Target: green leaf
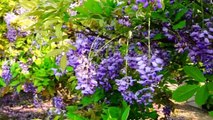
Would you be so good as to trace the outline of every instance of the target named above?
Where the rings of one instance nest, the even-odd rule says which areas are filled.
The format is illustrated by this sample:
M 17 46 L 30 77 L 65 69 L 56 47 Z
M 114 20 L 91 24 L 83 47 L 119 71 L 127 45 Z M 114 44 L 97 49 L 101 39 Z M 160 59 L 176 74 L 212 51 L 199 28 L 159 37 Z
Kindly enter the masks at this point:
M 70 17 L 70 15 L 66 12 L 64 12 L 63 18 L 64 22 L 68 22 Z
M 192 97 L 197 90 L 197 88 L 200 86 L 196 85 L 186 85 L 188 84 L 181 86 L 176 89 L 173 93 L 172 98 L 173 99 L 178 102 L 182 102 L 187 100 Z
M 6 85 L 6 84 L 3 79 L 4 78 L 0 78 L 0 87 L 5 87 Z
M 62 29 L 62 24 L 58 24 L 57 26 L 56 24 L 55 31 L 55 35 L 56 35 L 58 39 L 62 40 L 62 32 L 61 27 Z
M 19 80 L 14 80 L 16 81 L 12 81 L 10 84 L 10 86 L 13 86 L 11 87 L 16 86 L 21 82 Z
M 73 113 L 67 113 L 67 117 L 71 120 L 86 120 L 88 119 L 84 118 L 81 116 L 77 114 Z
M 121 109 L 118 107 L 109 107 L 108 112 L 111 118 L 119 118 L 121 114 Z
M 90 104 L 98 102 L 100 99 L 104 97 L 104 93 L 103 89 L 97 89 L 93 95 L 91 96 L 87 96 L 83 97 L 80 103 L 84 105 L 82 106 L 86 106 Z
M 126 107 L 126 108 L 122 115 L 122 120 L 127 120 L 129 115 L 130 110 L 130 106 Z
M 73 67 L 69 66 L 68 65 L 66 69 L 68 72 L 72 72 L 73 71 Z
M 195 100 L 196 104 L 200 106 L 206 103 L 207 100 L 209 95 L 208 90 L 206 85 L 201 86 L 200 89 L 199 87 L 195 96 Z
M 61 49 L 57 49 L 53 50 L 46 55 L 46 57 L 54 56 L 52 57 L 54 57 L 62 53 L 64 51 Z
M 181 21 L 178 23 L 172 26 L 174 27 L 171 27 L 175 30 L 183 28 L 186 26 L 186 20 L 182 20 L 184 21 Z
M 93 99 L 94 97 L 94 102 L 97 102 L 104 97 L 104 93 L 103 89 L 97 89 L 96 91 L 92 96 Z
M 67 58 L 66 54 L 64 54 L 61 59 L 60 63 L 60 67 L 62 70 L 63 72 L 66 68 L 67 64 Z
M 62 117 L 58 115 L 56 116 L 55 116 L 53 120 L 58 120 Z
M 69 112 L 73 113 L 74 112 L 79 109 L 78 108 L 77 106 L 67 106 L 66 108 L 68 111 Z
M 191 66 L 184 66 L 184 68 L 183 68 L 185 73 L 196 80 L 196 81 L 201 82 L 205 82 L 206 79 L 203 74 L 199 69 L 199 68 Z
M 94 102 L 93 101 L 93 100 L 91 96 L 86 96 L 84 97 L 83 97 L 80 103 L 84 106 L 86 106 Z
M 209 82 L 208 84 L 207 82 L 207 86 L 209 91 L 213 91 L 213 82 Z
M 22 85 L 20 83 L 16 88 L 16 89 L 19 94 L 22 88 Z
M 209 114 L 213 119 L 213 111 L 210 111 Z
M 174 22 L 175 22 L 181 19 L 185 14 L 188 10 L 187 8 L 182 8 L 184 9 L 180 9 L 182 10 L 180 11 L 176 14 Z
M 38 88 L 37 86 L 37 92 L 39 93 L 43 90 L 43 86 L 39 86 Z
M 19 63 L 16 63 L 12 64 L 12 65 L 10 69 L 12 73 L 16 71 L 17 68 L 19 68 Z

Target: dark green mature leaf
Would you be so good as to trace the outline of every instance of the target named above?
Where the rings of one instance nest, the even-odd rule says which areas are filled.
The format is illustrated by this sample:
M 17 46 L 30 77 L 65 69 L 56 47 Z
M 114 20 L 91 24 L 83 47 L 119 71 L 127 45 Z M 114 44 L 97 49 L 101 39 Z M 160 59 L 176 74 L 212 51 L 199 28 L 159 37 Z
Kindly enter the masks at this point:
M 191 66 L 184 66 L 184 68 L 183 68 L 185 73 L 196 80 L 196 81 L 200 82 L 204 82 L 206 79 L 203 74 L 199 69 L 199 68 Z
M 173 99 L 178 102 L 182 102 L 187 100 L 192 97 L 197 90 L 197 88 L 200 86 L 196 85 L 186 85 L 188 84 L 181 86 L 176 89 L 173 93 L 172 98 Z
M 129 115 L 130 110 L 130 106 L 126 107 L 126 108 L 122 115 L 122 120 L 127 120 Z
M 188 10 L 187 8 L 184 8 L 176 14 L 174 22 L 175 20 L 175 22 L 181 19 L 185 14 Z
M 213 111 L 210 111 L 209 114 L 213 119 Z
M 83 97 L 80 103 L 84 105 L 82 106 L 86 106 L 90 104 L 98 102 L 98 101 L 104 97 L 104 91 L 101 89 L 97 89 L 93 95 L 91 96 L 87 96 Z
M 200 89 L 199 87 L 195 96 L 195 100 L 196 104 L 198 104 L 200 106 L 204 104 L 205 104 L 206 100 L 207 100 L 209 95 L 208 90 L 206 85 L 201 86 Z
M 60 67 L 62 70 L 63 72 L 66 68 L 67 64 L 67 58 L 66 54 L 64 54 L 61 59 L 60 63 Z
M 184 21 L 181 21 L 178 23 L 172 26 L 174 27 L 171 27 L 175 30 L 183 28 L 186 26 L 186 20 L 182 20 Z
M 209 91 L 213 91 L 213 82 L 209 82 L 208 84 L 207 82 L 207 86 Z

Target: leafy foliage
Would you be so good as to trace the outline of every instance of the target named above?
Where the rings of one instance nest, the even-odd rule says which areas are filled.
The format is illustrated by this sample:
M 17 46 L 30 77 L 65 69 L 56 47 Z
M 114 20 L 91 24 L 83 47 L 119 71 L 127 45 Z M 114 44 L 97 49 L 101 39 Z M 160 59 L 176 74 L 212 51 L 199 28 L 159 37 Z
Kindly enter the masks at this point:
M 173 108 L 171 98 L 178 102 L 183 102 L 195 95 L 195 103 L 201 106 L 207 106 L 212 116 L 211 108 L 213 99 L 212 53 L 213 27 L 213 6 L 206 1 L 196 0 L 192 1 L 188 0 L 181 1 L 177 0 L 125 0 L 48 0 L 0 0 L 0 65 L 2 65 L 2 69 L 0 69 L 0 86 L 6 89 L 1 96 L 11 92 L 30 91 L 25 89 L 32 89 L 34 97 L 43 96 L 49 99 L 53 98 L 55 108 L 51 109 L 48 119 L 54 119 L 89 120 L 87 119 L 98 120 L 157 119 L 157 108 L 153 105 L 166 106 L 163 111 L 165 115 L 166 120 Z M 169 86 L 172 84 L 178 86 L 177 90 L 172 91 Z

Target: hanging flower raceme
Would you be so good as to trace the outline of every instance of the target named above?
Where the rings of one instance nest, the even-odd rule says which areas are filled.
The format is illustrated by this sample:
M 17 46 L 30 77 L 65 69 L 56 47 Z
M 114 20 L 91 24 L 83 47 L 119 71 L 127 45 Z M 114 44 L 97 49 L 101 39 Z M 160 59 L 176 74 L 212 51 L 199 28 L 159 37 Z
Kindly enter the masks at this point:
M 139 73 L 140 77 L 140 79 L 138 80 L 134 80 L 135 82 L 135 84 L 140 84 L 142 87 L 142 89 L 140 89 L 134 92 L 129 89 L 128 90 L 129 86 L 133 86 L 133 82 L 129 82 L 132 84 L 127 84 L 126 80 L 125 79 L 121 79 L 121 81 L 116 80 L 116 84 L 119 86 L 118 89 L 125 100 L 130 103 L 133 103 L 133 101 L 137 102 L 138 104 L 142 104 L 147 105 L 152 102 L 153 97 L 154 89 L 158 84 L 162 78 L 162 75 L 158 73 L 163 69 L 163 68 L 168 60 L 169 56 L 168 57 L 168 52 L 162 50 L 158 50 L 156 45 L 154 43 L 152 46 L 152 53 L 150 59 L 148 56 L 147 51 L 141 44 L 137 44 L 138 46 L 137 48 L 141 49 L 143 52 L 143 54 L 142 55 L 138 55 L 134 50 L 134 46 L 132 43 L 129 48 L 129 54 L 125 58 L 128 62 L 128 66 L 135 70 Z
M 23 86 L 24 93 L 25 92 L 37 93 L 36 92 L 36 87 L 31 83 L 25 83 Z
M 150 4 L 153 5 L 154 5 L 154 9 L 158 8 L 161 9 L 162 7 L 162 0 L 136 0 L 136 2 L 135 0 L 136 4 L 143 4 L 144 9 L 145 8 L 149 6 Z
M 2 67 L 2 73 L 1 77 L 3 78 L 5 83 L 8 85 L 10 82 L 12 78 L 12 75 L 10 69 L 10 65 L 9 67 L 7 62 L 3 64 Z
M 75 71 L 75 76 L 77 77 L 78 83 L 76 87 L 77 90 L 81 90 L 82 94 L 87 95 L 92 94 L 94 93 L 96 88 L 98 85 L 98 83 L 96 79 L 96 72 L 95 68 L 89 59 L 84 56 L 80 56 L 82 57 L 79 57 L 78 61 L 79 65 L 76 66 Z
M 100 85 L 106 90 L 107 90 L 111 89 L 110 80 L 114 80 L 115 78 L 119 76 L 119 73 L 122 68 L 123 61 L 124 61 L 120 53 L 121 52 L 115 52 L 113 55 L 106 58 L 102 60 L 100 64 L 98 65 L 97 72 L 97 79 Z
M 14 42 L 17 38 L 18 36 L 23 37 L 27 36 L 29 33 L 30 32 L 24 32 L 20 29 L 22 28 L 19 28 L 17 29 L 12 26 L 12 22 L 14 22 L 15 18 L 16 20 L 18 16 L 11 12 L 7 13 L 4 17 L 4 21 L 6 22 L 7 26 L 7 31 L 6 35 L 7 39 L 11 42 Z M 21 10 L 20 12 L 22 12 Z

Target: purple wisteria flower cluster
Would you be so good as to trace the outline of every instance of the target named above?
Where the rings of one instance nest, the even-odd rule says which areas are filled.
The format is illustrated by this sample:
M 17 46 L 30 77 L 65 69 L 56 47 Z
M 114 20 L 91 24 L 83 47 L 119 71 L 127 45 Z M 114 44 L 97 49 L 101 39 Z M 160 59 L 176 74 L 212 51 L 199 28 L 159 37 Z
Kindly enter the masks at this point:
M 121 52 L 115 52 L 113 55 L 106 58 L 102 60 L 100 64 L 98 65 L 97 72 L 97 79 L 100 85 L 106 90 L 112 89 L 110 88 L 112 87 L 109 82 L 110 80 L 114 80 L 115 78 L 119 76 L 119 73 L 122 68 L 123 61 L 124 61 L 120 53 Z
M 10 82 L 12 78 L 12 75 L 10 69 L 10 65 L 9 67 L 7 62 L 5 62 L 2 66 L 2 75 L 1 76 L 6 84 L 8 85 Z
M 77 77 L 78 81 L 78 85 L 76 87 L 77 90 L 81 90 L 82 94 L 86 95 L 93 94 L 95 91 L 95 89 L 98 85 L 98 83 L 96 79 L 96 72 L 95 68 L 91 62 L 90 63 L 89 59 L 84 56 L 83 56 L 78 60 L 79 64 L 75 69 L 75 76 Z
M 202 29 L 199 25 L 194 25 L 192 28 L 193 31 L 190 33 L 190 37 L 191 37 L 193 41 L 192 45 L 190 45 L 189 52 L 189 56 L 192 61 L 196 63 L 199 61 L 201 61 L 203 64 L 206 70 L 205 69 L 205 73 L 210 74 L 212 74 L 213 62 L 213 49 L 212 45 L 213 37 L 213 18 L 206 20 L 206 29 Z
M 200 61 L 202 62 L 204 67 L 205 67 L 205 73 L 210 74 L 212 74 L 213 60 L 213 50 L 212 46 L 213 34 L 213 18 L 211 18 L 205 20 L 205 28 L 202 28 L 200 25 L 196 24 L 192 25 L 192 27 L 190 31 L 184 30 L 186 31 L 181 30 L 177 31 L 177 34 L 172 33 L 169 31 L 170 27 L 170 24 L 166 23 L 162 26 L 164 26 L 163 29 L 164 35 L 170 40 L 175 42 L 175 46 L 177 51 L 181 53 L 185 51 L 188 51 L 189 53 L 188 55 L 192 62 L 197 63 Z
M 53 101 L 53 106 L 58 109 L 61 110 L 65 107 L 64 106 L 63 99 L 61 97 L 57 96 L 55 96 L 54 98 L 53 96 L 52 103 Z
M 23 88 L 24 92 L 28 92 L 26 93 L 30 92 L 34 94 L 36 93 L 36 87 L 32 84 L 34 83 L 25 83 L 23 86 Z
M 136 0 L 136 2 L 135 0 L 136 4 L 143 4 L 144 9 L 145 8 L 149 6 L 149 4 L 153 4 L 154 5 L 154 9 L 158 8 L 161 9 L 162 7 L 162 0 Z
M 27 93 L 32 93 L 33 95 L 33 105 L 38 108 L 39 107 L 41 107 L 41 101 L 42 101 L 36 92 L 37 92 L 37 88 L 32 84 L 34 83 L 26 82 L 23 86 L 23 91 Z
M 18 37 L 24 37 L 28 35 L 30 33 L 28 32 L 22 31 L 20 27 L 17 29 L 13 26 L 12 27 L 12 22 L 14 22 L 14 21 L 18 16 L 12 12 L 8 12 L 4 17 L 4 21 L 6 22 L 7 28 L 6 38 L 11 42 L 14 42 L 17 38 Z M 26 10 L 22 8 L 18 9 L 15 11 L 17 14 L 24 14 L 22 13 L 26 12 Z
M 14 42 L 17 38 L 17 33 L 18 33 L 16 29 L 15 29 L 11 26 L 11 22 L 17 17 L 14 13 L 7 13 L 5 17 L 4 18 L 5 21 L 7 25 L 7 29 L 8 29 L 6 36 L 7 34 L 7 38 L 10 42 Z
M 80 34 L 76 34 L 76 40 L 77 41 L 70 43 L 76 47 L 76 50 L 71 49 L 66 53 L 68 62 L 67 64 L 68 66 L 72 66 L 74 68 L 76 79 L 77 77 L 78 83 L 76 89 L 79 90 L 81 90 L 82 94 L 87 95 L 92 94 L 94 93 L 96 88 L 98 85 L 98 83 L 96 77 L 96 67 L 91 61 L 89 58 L 89 55 L 92 50 L 94 51 L 100 48 L 104 43 L 104 39 L 100 38 L 101 37 L 96 37 L 89 35 L 87 36 L 83 34 L 79 33 Z M 56 61 L 58 65 L 60 61 L 60 57 L 58 57 Z M 57 70 L 52 69 L 55 71 Z M 57 73 L 59 72 L 54 72 Z
M 130 21 L 129 16 L 125 16 L 122 18 L 118 19 L 118 23 L 125 26 L 130 27 L 131 26 L 131 22 Z
M 122 97 L 123 95 L 124 100 L 125 100 L 131 104 L 132 104 L 135 99 L 135 94 L 131 91 L 129 89 L 130 86 L 133 86 L 134 82 L 135 81 L 137 81 L 131 78 L 133 77 L 129 76 L 126 76 L 121 79 L 117 79 L 115 80 L 116 84 L 118 87 L 118 91 L 121 92 Z
M 153 45 L 152 49 L 153 47 L 152 53 L 150 59 L 148 56 L 147 51 L 143 45 L 139 43 L 138 44 L 138 48 L 144 52 L 140 55 L 133 50 L 137 46 L 132 44 L 131 44 L 129 48 L 129 53 L 125 58 L 128 62 L 128 66 L 133 69 L 134 69 L 138 72 L 140 76 L 140 80 L 136 80 L 131 77 L 127 76 L 119 80 L 116 80 L 116 85 L 118 86 L 118 90 L 126 101 L 133 105 L 134 101 L 138 103 L 138 104 L 142 104 L 147 105 L 152 102 L 154 90 L 155 89 L 162 78 L 162 75 L 158 73 L 162 70 L 169 58 L 169 53 L 165 51 L 157 49 L 157 45 Z M 130 87 L 135 85 L 136 84 L 141 85 L 142 88 L 138 90 L 133 92 Z

